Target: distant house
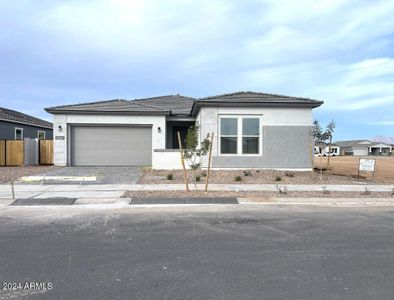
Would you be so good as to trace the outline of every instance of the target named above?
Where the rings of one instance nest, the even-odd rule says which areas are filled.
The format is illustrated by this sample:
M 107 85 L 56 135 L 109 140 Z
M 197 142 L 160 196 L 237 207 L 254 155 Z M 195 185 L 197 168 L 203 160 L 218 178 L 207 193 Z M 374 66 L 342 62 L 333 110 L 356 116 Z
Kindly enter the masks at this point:
M 53 127 L 52 123 L 46 121 L 41 119 L 37 118 L 12 110 L 0 107 L 0 140 L 23 140 L 24 138 L 53 139 Z
M 316 144 L 314 148 L 314 152 L 315 156 L 336 156 L 340 155 L 340 148 L 337 144 L 333 143 L 332 143 L 330 147 L 325 144 Z M 330 155 L 328 154 L 331 153 Z
M 334 143 L 340 147 L 340 153 L 343 155 L 353 155 L 357 156 L 374 155 L 386 155 L 384 156 L 392 155 L 394 148 L 392 145 L 384 143 L 379 142 L 375 142 L 368 140 L 352 140 L 348 141 L 338 141 Z

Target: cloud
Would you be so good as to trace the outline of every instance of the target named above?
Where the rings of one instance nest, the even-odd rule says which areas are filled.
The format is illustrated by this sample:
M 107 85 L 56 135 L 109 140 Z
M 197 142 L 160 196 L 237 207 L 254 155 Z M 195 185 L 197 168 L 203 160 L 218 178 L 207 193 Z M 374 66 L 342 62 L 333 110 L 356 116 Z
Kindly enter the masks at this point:
M 324 106 L 316 111 L 320 118 L 340 118 L 345 123 L 360 128 L 362 123 L 371 124 L 378 114 L 383 120 L 389 120 L 394 111 L 394 1 L 340 0 L 311 0 L 289 1 L 267 0 L 238 1 L 232 0 L 171 1 L 115 0 L 109 1 L 45 0 L 39 1 L 21 0 L 16 2 L 0 1 L 0 98 L 1 105 L 24 109 L 36 109 L 36 114 L 43 116 L 42 107 L 59 104 L 120 97 L 131 98 L 180 92 L 194 97 L 238 90 L 252 90 L 308 97 L 325 100 Z

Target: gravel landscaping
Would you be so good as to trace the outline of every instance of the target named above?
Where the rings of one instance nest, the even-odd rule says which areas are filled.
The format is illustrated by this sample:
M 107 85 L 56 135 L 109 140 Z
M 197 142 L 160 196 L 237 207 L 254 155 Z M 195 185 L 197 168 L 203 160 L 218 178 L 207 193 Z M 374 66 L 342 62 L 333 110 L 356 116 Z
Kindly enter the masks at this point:
M 351 176 L 339 175 L 323 174 L 323 180 L 320 180 L 320 175 L 318 171 L 302 172 L 291 172 L 271 170 L 213 170 L 211 173 L 209 182 L 215 184 L 229 184 L 233 183 L 242 184 L 359 184 L 357 183 L 363 184 L 371 182 L 371 180 L 363 178 L 358 179 Z M 175 184 L 184 183 L 183 170 L 155 170 L 145 169 L 138 182 L 140 184 Z M 200 176 L 201 183 L 205 183 L 205 176 L 206 172 L 203 171 Z M 192 171 L 189 171 L 188 174 L 190 183 L 194 182 Z M 388 181 L 375 180 L 373 184 L 386 183 Z M 172 180 L 166 179 L 171 177 L 172 174 Z M 390 182 L 394 182 L 394 179 Z
M 10 167 L 6 166 L 8 167 L 0 167 L 0 183 L 4 183 L 14 181 L 20 178 L 20 177 L 33 175 L 38 174 L 44 174 L 59 168 L 60 167 L 52 166 L 32 166 L 14 167 Z
M 302 197 L 317 198 L 394 198 L 394 192 L 372 192 L 368 193 L 362 192 L 300 192 L 289 192 L 283 193 L 275 192 L 250 192 L 212 191 L 206 193 L 203 191 L 191 191 L 188 193 L 184 191 L 127 191 L 122 197 L 126 198 L 141 197 L 149 198 L 164 197 L 233 197 L 246 198 L 249 200 L 259 202 L 270 202 L 274 201 L 274 198 L 298 198 Z

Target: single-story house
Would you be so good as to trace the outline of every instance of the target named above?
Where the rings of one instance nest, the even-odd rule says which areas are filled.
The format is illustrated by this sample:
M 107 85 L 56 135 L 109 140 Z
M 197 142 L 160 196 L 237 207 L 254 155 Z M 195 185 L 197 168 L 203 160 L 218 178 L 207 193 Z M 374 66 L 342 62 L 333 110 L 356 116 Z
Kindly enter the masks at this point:
M 17 111 L 4 108 L 0 107 L 0 140 L 22 140 L 25 138 L 52 139 L 53 127 L 52 123 L 46 121 Z
M 365 155 L 381 155 L 385 156 L 392 155 L 394 148 L 392 145 L 380 142 L 374 142 L 370 140 L 351 140 L 349 141 L 338 141 L 334 143 L 339 146 L 341 150 L 341 154 L 344 155 L 367 156 Z
M 331 153 L 330 157 L 331 156 L 336 156 L 340 155 L 340 148 L 337 144 L 333 143 L 329 146 L 325 145 L 327 144 L 315 145 L 314 148 L 314 154 L 318 156 L 322 155 L 323 156 L 329 156 L 329 154 L 327 153 Z
M 54 161 L 57 165 L 150 166 L 155 169 L 176 169 L 181 168 L 180 154 L 178 148 L 177 131 L 184 138 L 189 127 L 197 122 L 200 127 L 200 139 L 204 138 L 210 133 L 215 133 L 212 151 L 212 168 L 219 169 L 231 168 L 312 170 L 313 143 L 310 133 L 312 122 L 312 109 L 320 106 L 324 102 L 310 99 L 252 92 L 239 92 L 197 99 L 178 95 L 174 95 L 132 100 L 119 99 L 46 108 L 46 111 L 54 115 Z

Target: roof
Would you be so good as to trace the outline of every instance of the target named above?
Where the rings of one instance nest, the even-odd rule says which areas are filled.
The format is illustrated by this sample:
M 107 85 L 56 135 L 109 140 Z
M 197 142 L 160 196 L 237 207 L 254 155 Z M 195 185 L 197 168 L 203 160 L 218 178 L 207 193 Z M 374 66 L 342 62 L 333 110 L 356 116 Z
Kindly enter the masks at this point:
M 163 109 L 169 111 L 175 115 L 190 115 L 191 110 L 195 99 L 194 98 L 183 96 L 178 94 L 176 95 L 170 95 L 154 97 L 149 98 L 137 99 L 134 100 L 135 103 L 139 103 L 149 105 Z
M 318 107 L 323 104 L 323 101 L 306 98 L 286 96 L 282 95 L 263 93 L 254 92 L 248 91 L 241 91 L 239 92 L 224 94 L 197 99 L 193 108 L 193 112 L 196 113 L 201 106 L 248 106 L 280 107 L 304 107 L 313 108 Z
M 238 93 L 227 94 L 197 99 L 190 97 L 183 96 L 178 94 L 130 100 L 121 99 L 109 100 L 86 103 L 58 106 L 44 109 L 50 113 L 85 113 L 98 114 L 102 113 L 109 114 L 145 114 L 182 115 L 195 115 L 201 106 L 262 106 L 285 107 L 305 107 L 312 108 L 320 106 L 323 102 L 306 98 L 301 98 L 278 95 L 250 92 L 236 92 Z
M 47 121 L 16 111 L 0 107 L 0 120 L 3 121 L 18 123 L 33 126 L 51 129 L 53 129 L 53 124 Z
M 347 140 L 345 141 L 337 141 L 334 143 L 343 148 L 350 147 L 367 147 L 374 143 L 373 142 L 369 140 Z
M 47 108 L 45 110 L 50 113 L 107 113 L 112 113 L 117 114 L 121 113 L 132 114 L 167 114 L 171 111 L 165 109 L 153 106 L 149 104 L 137 101 L 133 101 L 122 99 L 116 99 L 112 100 L 109 100 L 78 104 L 72 105 L 66 105 Z

